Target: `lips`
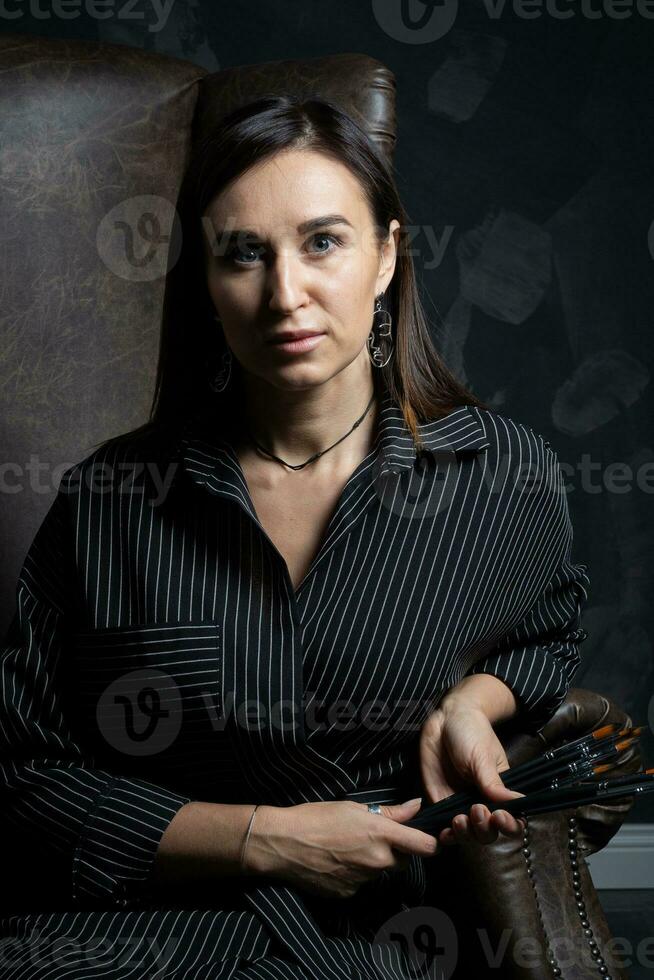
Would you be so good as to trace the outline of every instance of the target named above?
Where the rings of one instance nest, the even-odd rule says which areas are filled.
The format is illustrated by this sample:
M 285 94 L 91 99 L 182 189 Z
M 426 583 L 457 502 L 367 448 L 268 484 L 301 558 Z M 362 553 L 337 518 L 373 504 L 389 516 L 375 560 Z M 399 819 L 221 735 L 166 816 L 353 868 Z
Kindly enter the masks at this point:
M 299 331 L 281 333 L 273 336 L 268 342 L 273 344 L 289 342 L 302 339 L 306 337 L 318 336 L 323 333 L 320 331 L 301 330 Z

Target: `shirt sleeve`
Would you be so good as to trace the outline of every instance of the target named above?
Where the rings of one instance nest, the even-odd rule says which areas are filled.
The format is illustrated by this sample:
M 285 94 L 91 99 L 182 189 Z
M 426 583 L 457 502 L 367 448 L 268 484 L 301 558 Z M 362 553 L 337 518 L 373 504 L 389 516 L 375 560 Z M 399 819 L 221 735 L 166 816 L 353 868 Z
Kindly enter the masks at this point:
M 588 583 L 585 566 L 565 563 L 557 572 L 553 580 L 520 624 L 504 636 L 492 651 L 474 664 L 467 674 L 487 673 L 497 677 L 509 686 L 514 694 L 524 730 L 534 734 L 546 724 L 564 700 L 580 662 L 579 646 L 587 637 L 587 632 L 579 626 L 580 615 Z
M 67 702 L 65 678 L 67 669 L 66 625 L 75 570 L 70 559 L 65 492 L 60 488 L 29 549 L 17 582 L 15 612 L 0 651 L 0 786 L 3 798 L 3 821 L 18 831 L 18 837 L 44 856 L 40 872 L 47 875 L 47 855 L 57 853 L 58 866 L 70 867 L 70 880 L 61 884 L 75 907 L 138 905 L 145 893 L 160 837 L 178 810 L 191 799 L 158 784 L 98 768 L 76 727 Z
M 468 670 L 467 674 L 487 673 L 497 677 L 510 687 L 517 701 L 517 715 L 524 730 L 534 735 L 547 723 L 564 700 L 581 661 L 579 648 L 589 634 L 580 625 L 582 611 L 588 596 L 589 581 L 586 565 L 572 562 L 571 555 L 573 535 L 563 478 L 556 454 L 544 441 L 547 463 L 541 487 L 544 495 L 558 502 L 550 511 L 550 523 L 545 541 L 541 531 L 533 535 L 534 551 L 532 566 L 535 575 L 542 575 L 545 567 L 542 555 L 551 553 L 553 542 L 558 543 L 554 556 L 554 572 L 545 572 L 546 584 L 523 618 Z M 538 509 L 539 518 L 542 522 L 542 510 Z

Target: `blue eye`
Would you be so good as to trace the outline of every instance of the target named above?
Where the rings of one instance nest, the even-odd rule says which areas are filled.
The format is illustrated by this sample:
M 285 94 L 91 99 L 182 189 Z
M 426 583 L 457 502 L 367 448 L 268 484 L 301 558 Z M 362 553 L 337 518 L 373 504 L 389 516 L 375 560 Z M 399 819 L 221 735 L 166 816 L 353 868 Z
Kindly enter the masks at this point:
M 332 235 L 318 233 L 311 238 L 315 239 L 321 239 L 328 240 L 337 245 L 341 244 L 341 240 Z M 334 250 L 330 248 L 331 249 L 325 250 L 320 250 L 325 254 Z
M 244 254 L 244 250 L 241 250 L 238 246 L 234 246 L 227 250 L 225 256 L 227 260 L 232 260 L 238 264 L 253 264 L 250 262 L 237 262 L 235 257 L 239 254 Z M 255 253 L 260 256 L 263 252 L 263 247 L 248 247 L 245 251 L 248 253 Z
M 262 256 L 264 252 L 263 246 L 255 245 L 243 250 L 237 246 L 233 246 L 225 252 L 225 257 L 228 261 L 232 261 L 236 265 L 251 265 L 255 262 L 246 261 L 242 261 L 236 256 L 249 253 L 255 255 L 255 259 Z M 310 237 L 312 241 L 323 239 L 331 242 L 335 247 L 342 244 L 342 240 L 336 236 L 329 234 L 321 233 L 317 233 Z M 333 248 L 318 250 L 317 254 L 328 254 L 332 252 Z

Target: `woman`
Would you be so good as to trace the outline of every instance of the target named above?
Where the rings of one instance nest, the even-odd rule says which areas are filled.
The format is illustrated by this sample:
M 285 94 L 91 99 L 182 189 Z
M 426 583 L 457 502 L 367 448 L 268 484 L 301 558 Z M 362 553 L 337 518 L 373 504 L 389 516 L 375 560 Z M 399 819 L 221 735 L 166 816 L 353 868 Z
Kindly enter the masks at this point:
M 3 919 L 4 978 L 63 976 L 53 951 L 60 940 L 74 945 L 65 976 L 142 977 L 154 964 L 177 977 L 409 977 L 412 968 L 401 943 L 373 942 L 390 917 L 422 904 L 429 868 L 438 879 L 438 845 L 521 833 L 520 820 L 478 805 L 435 838 L 405 825 L 420 807 L 471 784 L 494 802 L 513 798 L 500 777 L 508 762 L 493 726 L 519 713 L 524 727 L 535 731 L 557 710 L 578 664 L 579 618 L 587 577 L 570 559 L 572 533 L 555 452 L 532 430 L 491 412 L 449 373 L 433 347 L 418 297 L 402 207 L 389 168 L 354 121 L 328 101 L 268 97 L 234 112 L 196 149 L 180 193 L 173 267 L 168 271 L 157 384 L 151 422 L 105 444 L 68 472 L 20 572 L 17 610 L 3 655 L 2 767 L 10 822 L 26 827 L 29 842 L 60 863 L 45 878 L 64 911 Z M 24 972 L 39 935 L 38 972 Z

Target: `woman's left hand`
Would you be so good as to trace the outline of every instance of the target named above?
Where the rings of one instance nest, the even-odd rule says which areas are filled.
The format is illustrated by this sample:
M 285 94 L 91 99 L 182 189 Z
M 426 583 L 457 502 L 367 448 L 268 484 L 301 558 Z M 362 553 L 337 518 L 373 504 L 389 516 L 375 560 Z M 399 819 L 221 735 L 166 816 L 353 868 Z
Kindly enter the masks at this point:
M 428 803 L 435 803 L 452 794 L 464 790 L 475 792 L 475 788 L 494 803 L 525 795 L 505 786 L 499 774 L 510 767 L 502 745 L 484 711 L 476 706 L 464 706 L 455 702 L 450 706 L 444 703 L 428 717 L 421 730 L 419 747 L 421 776 Z M 510 837 L 516 837 L 522 834 L 525 824 L 523 818 L 517 819 L 505 810 L 490 811 L 484 804 L 474 804 L 468 814 L 457 815 L 449 827 L 440 832 L 438 839 L 444 845 L 475 839 L 485 844 L 496 840 L 500 832 Z

